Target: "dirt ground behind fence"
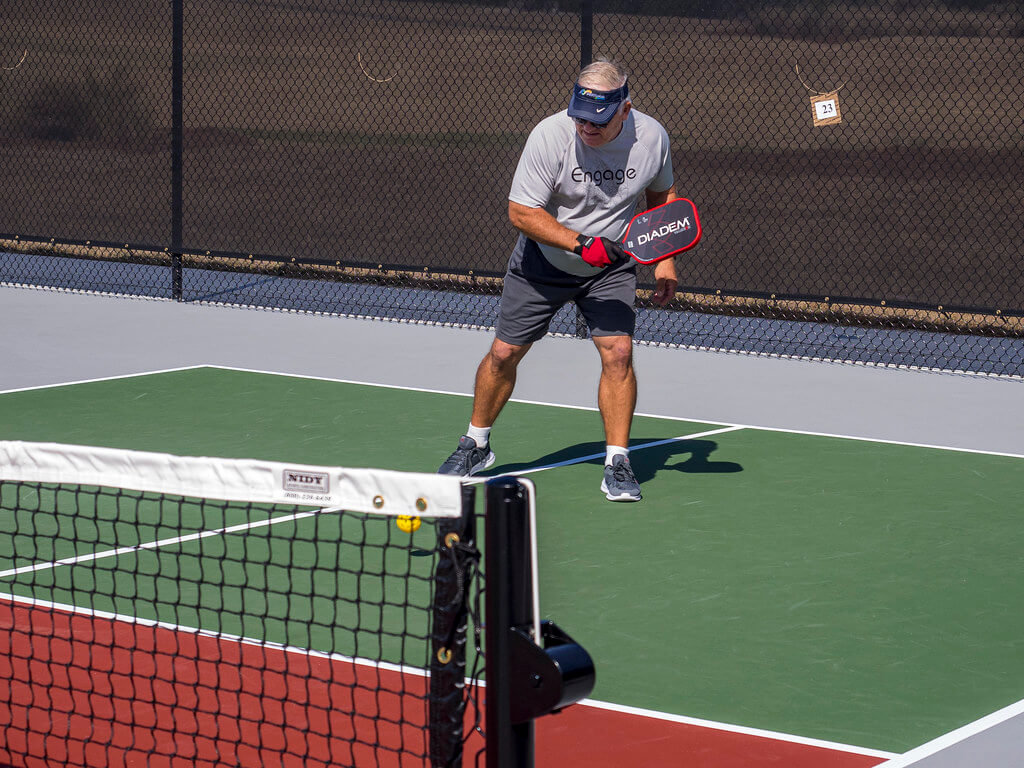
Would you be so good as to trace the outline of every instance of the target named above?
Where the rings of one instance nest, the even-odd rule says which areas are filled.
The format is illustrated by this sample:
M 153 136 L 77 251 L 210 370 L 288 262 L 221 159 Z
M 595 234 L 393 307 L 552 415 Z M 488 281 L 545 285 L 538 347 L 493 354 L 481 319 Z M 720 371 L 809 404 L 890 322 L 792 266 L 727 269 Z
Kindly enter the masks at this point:
M 859 299 L 1021 311 L 1024 275 L 1019 252 L 1024 135 L 1018 112 L 1024 88 L 1024 43 L 992 22 L 986 35 L 954 36 L 955 24 L 930 37 L 893 21 L 894 34 L 818 39 L 759 34 L 737 21 L 595 15 L 593 52 L 617 57 L 631 66 L 636 107 L 661 119 L 673 137 L 677 185 L 703 212 L 704 240 L 680 266 L 683 284 L 703 290 Z M 505 217 L 507 191 L 520 149 L 532 125 L 562 107 L 579 61 L 579 19 L 573 14 L 409 2 L 259 3 L 224 0 L 185 0 L 184 240 L 190 248 L 421 268 L 501 273 L 514 234 Z M 0 117 L 1 233 L 168 245 L 170 233 L 170 11 L 164 1 L 64 3 L 11 3 L 0 11 L 0 89 L 8 113 Z M 51 100 L 79 91 L 106 105 L 90 131 L 70 139 L 43 136 L 27 114 L 48 86 Z M 843 122 L 814 128 L 809 92 L 838 90 Z M 121 131 L 111 112 L 136 125 Z

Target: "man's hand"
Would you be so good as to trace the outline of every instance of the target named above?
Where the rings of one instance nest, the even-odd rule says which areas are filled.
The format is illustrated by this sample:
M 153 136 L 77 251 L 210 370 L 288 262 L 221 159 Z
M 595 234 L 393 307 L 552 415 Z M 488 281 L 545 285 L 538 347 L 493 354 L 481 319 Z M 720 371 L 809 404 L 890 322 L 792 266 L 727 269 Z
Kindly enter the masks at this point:
M 587 264 L 597 267 L 606 267 L 629 257 L 623 250 L 620 244 L 605 237 L 590 237 L 580 234 L 577 239 L 577 244 L 573 251 L 582 257 Z
M 674 258 L 668 258 L 656 263 L 654 273 L 656 283 L 652 298 L 655 304 L 663 307 L 670 303 L 675 296 L 678 283 L 676 268 Z M 649 210 L 679 198 L 674 183 L 668 190 L 661 192 L 646 191 L 646 203 Z
M 651 299 L 659 306 L 666 306 L 675 296 L 678 283 L 674 258 L 668 258 L 656 264 L 654 273 L 656 281 L 656 287 Z

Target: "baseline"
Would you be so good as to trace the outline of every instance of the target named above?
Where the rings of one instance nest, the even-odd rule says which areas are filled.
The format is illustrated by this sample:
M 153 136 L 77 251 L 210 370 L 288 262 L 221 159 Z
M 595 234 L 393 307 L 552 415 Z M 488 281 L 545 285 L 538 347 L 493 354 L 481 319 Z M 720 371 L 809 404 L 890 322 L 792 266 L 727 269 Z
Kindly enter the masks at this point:
M 1024 453 L 1004 452 L 911 441 L 859 436 L 839 433 L 767 426 L 749 423 L 729 422 L 692 416 L 677 416 L 637 411 L 634 416 L 672 421 L 718 425 L 729 429 L 725 431 L 746 429 L 816 437 L 822 437 L 892 445 L 1014 458 L 1024 458 Z M 211 364 L 197 367 L 293 378 L 370 387 L 471 398 L 471 394 L 446 390 L 301 374 L 269 370 Z M 520 404 L 594 412 L 599 412 L 596 406 L 575 405 L 532 399 L 511 398 L 509 402 Z M 682 438 L 669 438 L 666 442 L 673 442 Z M 642 447 L 654 447 L 653 442 Z
M 1024 741 L 1024 700 L 1021 700 L 915 748 L 882 764 L 877 768 L 961 768 L 966 765 L 980 765 L 986 768 L 1017 768 L 1020 764 L 1020 746 Z

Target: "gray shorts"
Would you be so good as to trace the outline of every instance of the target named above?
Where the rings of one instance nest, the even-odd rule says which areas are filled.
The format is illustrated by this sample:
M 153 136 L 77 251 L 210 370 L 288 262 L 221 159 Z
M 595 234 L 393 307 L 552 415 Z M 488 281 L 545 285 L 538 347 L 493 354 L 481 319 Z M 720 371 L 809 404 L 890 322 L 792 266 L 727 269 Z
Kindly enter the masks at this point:
M 537 341 L 545 335 L 555 314 L 568 302 L 575 301 L 589 328 L 591 336 L 632 336 L 635 329 L 635 314 L 634 305 L 637 281 L 635 264 L 632 260 L 611 266 L 592 277 L 580 277 L 568 274 L 550 265 L 533 241 L 520 235 L 505 276 L 496 334 L 497 338 L 509 344 L 522 345 Z

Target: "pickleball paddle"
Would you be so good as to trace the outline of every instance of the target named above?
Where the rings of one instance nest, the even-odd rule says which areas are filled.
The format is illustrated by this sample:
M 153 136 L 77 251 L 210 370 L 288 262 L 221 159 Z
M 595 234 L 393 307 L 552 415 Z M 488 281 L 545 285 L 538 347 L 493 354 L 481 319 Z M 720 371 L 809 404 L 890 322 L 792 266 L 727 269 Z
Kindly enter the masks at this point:
M 642 264 L 651 264 L 676 255 L 696 245 L 702 234 L 697 210 L 693 202 L 684 198 L 678 198 L 672 201 L 640 213 L 631 220 L 622 243 L 623 249 L 636 261 Z

